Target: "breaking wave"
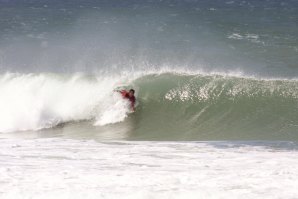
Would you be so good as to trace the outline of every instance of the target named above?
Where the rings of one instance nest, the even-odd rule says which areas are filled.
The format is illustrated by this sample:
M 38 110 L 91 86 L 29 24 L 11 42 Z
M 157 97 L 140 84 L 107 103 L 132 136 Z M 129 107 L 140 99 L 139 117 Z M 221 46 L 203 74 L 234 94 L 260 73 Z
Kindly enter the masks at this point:
M 62 123 L 75 122 L 86 120 L 91 121 L 93 125 L 116 125 L 126 120 L 129 115 L 129 104 L 117 93 L 112 91 L 118 88 L 127 88 L 134 87 L 137 91 L 137 97 L 139 105 L 134 116 L 138 122 L 138 129 L 146 138 L 160 133 L 172 136 L 178 135 L 195 136 L 199 134 L 204 138 L 223 139 L 226 133 L 235 138 L 241 134 L 244 139 L 258 133 L 259 137 L 269 132 L 275 134 L 288 134 L 297 132 L 298 128 L 298 81 L 282 79 L 260 79 L 237 76 L 214 74 L 196 74 L 173 72 L 162 72 L 160 73 L 150 73 L 131 76 L 127 75 L 108 76 L 79 74 L 68 75 L 48 74 L 5 74 L 0 77 L 0 132 L 9 132 L 35 130 L 54 127 Z

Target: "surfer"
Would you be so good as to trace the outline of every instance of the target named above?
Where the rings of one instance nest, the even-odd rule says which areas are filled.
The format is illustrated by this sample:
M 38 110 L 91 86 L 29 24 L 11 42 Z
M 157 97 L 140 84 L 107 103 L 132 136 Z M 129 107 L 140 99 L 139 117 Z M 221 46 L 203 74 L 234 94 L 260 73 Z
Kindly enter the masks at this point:
M 128 90 L 130 91 L 125 90 L 117 91 L 120 92 L 123 97 L 124 98 L 130 101 L 130 104 L 132 111 L 135 111 L 135 105 L 136 99 L 134 95 L 135 94 L 135 90 L 133 89 Z

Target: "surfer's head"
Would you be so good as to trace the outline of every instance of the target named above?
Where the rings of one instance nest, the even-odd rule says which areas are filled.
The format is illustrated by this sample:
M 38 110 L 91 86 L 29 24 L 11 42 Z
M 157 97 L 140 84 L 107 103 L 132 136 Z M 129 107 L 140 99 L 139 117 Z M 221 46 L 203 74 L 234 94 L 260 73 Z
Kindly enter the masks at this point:
M 130 89 L 129 92 L 129 94 L 131 97 L 134 96 L 135 90 L 134 89 Z

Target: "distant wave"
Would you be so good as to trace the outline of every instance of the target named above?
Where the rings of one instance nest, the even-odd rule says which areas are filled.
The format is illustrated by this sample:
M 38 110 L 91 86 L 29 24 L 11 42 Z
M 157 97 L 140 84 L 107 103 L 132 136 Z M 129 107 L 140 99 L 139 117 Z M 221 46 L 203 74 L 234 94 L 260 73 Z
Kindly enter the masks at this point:
M 233 33 L 231 34 L 230 34 L 226 37 L 229 39 L 240 40 L 244 40 L 249 41 L 253 43 L 259 43 L 264 44 L 264 42 L 260 40 L 260 36 L 256 34 L 247 34 Z

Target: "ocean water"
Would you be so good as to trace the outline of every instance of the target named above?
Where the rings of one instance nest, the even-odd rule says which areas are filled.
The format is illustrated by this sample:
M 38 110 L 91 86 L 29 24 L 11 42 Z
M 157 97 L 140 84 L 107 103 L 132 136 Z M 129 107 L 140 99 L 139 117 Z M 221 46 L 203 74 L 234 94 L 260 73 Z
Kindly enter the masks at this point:
M 294 0 L 272 0 L 262 1 L 225 0 L 122 1 L 110 0 L 104 1 L 75 0 L 0 0 L 0 198 L 201 198 L 298 198 L 297 164 L 298 126 L 298 2 Z M 131 113 L 128 103 L 114 90 L 132 88 L 136 90 L 137 104 L 136 111 Z

